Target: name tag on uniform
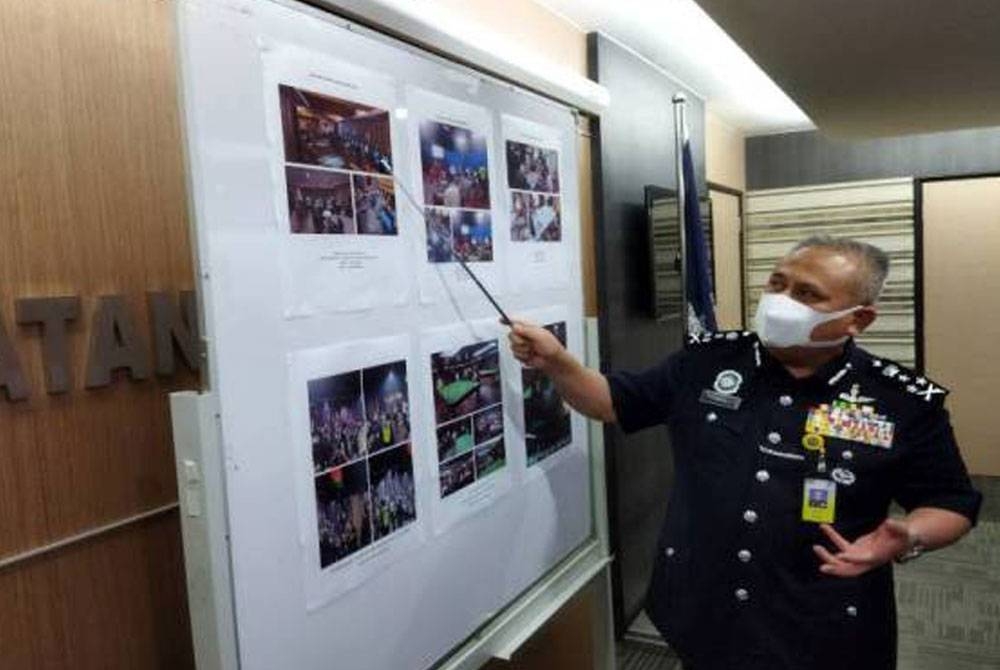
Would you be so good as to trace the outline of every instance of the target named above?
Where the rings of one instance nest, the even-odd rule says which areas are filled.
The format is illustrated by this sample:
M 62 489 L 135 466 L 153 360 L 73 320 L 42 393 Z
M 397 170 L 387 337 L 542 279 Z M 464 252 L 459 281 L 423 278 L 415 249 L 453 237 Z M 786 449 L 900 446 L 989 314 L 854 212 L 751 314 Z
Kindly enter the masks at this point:
M 699 400 L 701 403 L 713 405 L 732 410 L 738 410 L 741 405 L 742 401 L 740 397 L 733 395 L 721 393 L 710 389 L 703 389 Z
M 808 478 L 804 480 L 803 495 L 802 520 L 808 522 L 830 524 L 834 523 L 836 504 L 836 482 L 826 479 Z

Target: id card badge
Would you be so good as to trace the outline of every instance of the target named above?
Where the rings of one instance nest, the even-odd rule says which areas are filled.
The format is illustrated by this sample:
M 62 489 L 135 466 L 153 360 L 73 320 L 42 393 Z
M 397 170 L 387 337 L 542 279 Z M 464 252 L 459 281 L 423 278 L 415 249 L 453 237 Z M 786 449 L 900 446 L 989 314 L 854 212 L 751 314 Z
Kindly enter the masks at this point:
M 802 520 L 807 522 L 831 524 L 835 522 L 836 496 L 836 482 L 826 479 L 808 478 L 804 480 L 803 495 Z

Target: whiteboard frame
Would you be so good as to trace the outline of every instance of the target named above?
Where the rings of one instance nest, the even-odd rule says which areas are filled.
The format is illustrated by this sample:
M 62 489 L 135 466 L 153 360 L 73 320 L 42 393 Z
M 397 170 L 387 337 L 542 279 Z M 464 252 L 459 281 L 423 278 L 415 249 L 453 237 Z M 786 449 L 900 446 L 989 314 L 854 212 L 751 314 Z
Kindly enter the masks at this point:
M 203 393 L 184 392 L 170 395 L 189 598 L 197 666 L 202 670 L 234 670 L 240 666 L 228 523 L 226 481 L 218 396 L 210 390 Z M 462 670 L 477 668 L 491 657 L 508 658 L 576 593 L 597 578 L 603 582 L 601 602 L 610 602 L 609 554 L 603 467 L 602 426 L 593 422 L 588 428 L 590 460 L 592 529 L 588 539 L 501 611 L 435 665 L 435 669 Z M 199 301 L 199 320 L 206 350 L 211 350 L 210 327 L 206 322 L 207 302 L 212 297 L 207 285 L 212 278 L 201 250 L 203 233 L 196 223 L 203 218 L 196 193 L 203 187 L 197 162 L 187 155 L 188 194 Z M 321 13 L 330 22 L 435 60 L 500 86 L 514 89 L 510 82 L 447 60 L 436 53 L 427 53 L 410 44 L 399 44 L 395 38 L 322 10 L 289 0 L 265 0 L 280 6 Z M 614 668 L 613 627 L 607 607 L 602 610 L 603 637 L 595 668 Z M 590 366 L 598 367 L 594 319 L 585 319 L 586 344 Z M 181 114 L 186 114 L 183 78 L 179 79 Z M 203 371 L 206 388 L 213 389 L 209 365 Z M 582 105 L 568 107 L 575 117 Z M 178 60 L 186 57 L 178 47 Z M 562 107 L 547 98 L 544 103 Z M 185 136 L 184 152 L 190 147 Z M 530 96 L 538 92 L 520 90 Z M 178 21 L 182 3 L 177 4 Z

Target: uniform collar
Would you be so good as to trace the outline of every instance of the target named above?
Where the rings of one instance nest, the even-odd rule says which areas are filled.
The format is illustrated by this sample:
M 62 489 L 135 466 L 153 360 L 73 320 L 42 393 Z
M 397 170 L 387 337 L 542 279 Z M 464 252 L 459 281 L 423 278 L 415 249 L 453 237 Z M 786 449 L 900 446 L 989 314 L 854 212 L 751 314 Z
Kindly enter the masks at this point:
M 853 338 L 849 338 L 844 344 L 842 352 L 819 368 L 811 376 L 804 378 L 795 378 L 787 370 L 767 349 L 758 338 L 755 342 L 755 353 L 758 357 L 759 363 L 758 367 L 763 371 L 784 376 L 801 384 L 836 386 L 856 365 L 858 348 Z

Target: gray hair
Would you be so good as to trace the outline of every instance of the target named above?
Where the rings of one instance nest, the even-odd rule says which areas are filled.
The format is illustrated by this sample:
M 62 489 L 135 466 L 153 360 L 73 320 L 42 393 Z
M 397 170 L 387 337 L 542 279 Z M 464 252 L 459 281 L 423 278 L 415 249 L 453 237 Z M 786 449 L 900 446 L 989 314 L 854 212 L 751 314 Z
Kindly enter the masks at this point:
M 874 304 L 879 298 L 889 271 L 890 260 L 886 252 L 874 245 L 854 239 L 823 234 L 810 236 L 795 245 L 790 254 L 808 248 L 826 249 L 851 256 L 859 261 L 863 274 L 859 281 L 858 291 L 861 304 Z

